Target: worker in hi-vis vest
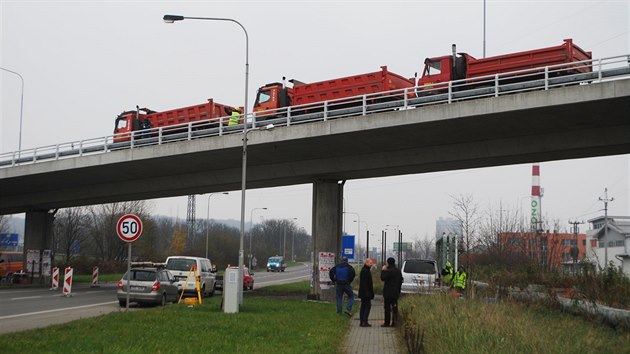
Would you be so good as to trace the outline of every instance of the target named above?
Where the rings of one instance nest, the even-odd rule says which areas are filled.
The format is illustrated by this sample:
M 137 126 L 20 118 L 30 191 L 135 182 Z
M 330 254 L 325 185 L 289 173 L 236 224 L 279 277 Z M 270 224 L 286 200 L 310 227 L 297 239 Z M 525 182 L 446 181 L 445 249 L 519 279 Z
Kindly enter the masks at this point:
M 458 270 L 454 275 L 452 281 L 452 287 L 460 296 L 464 293 L 466 286 L 467 278 L 467 274 L 465 270 L 464 266 L 460 265 L 458 268 Z
M 239 107 L 234 107 L 236 108 L 233 108 L 229 121 L 228 126 L 234 126 L 239 124 L 239 120 L 241 115 L 241 111 Z

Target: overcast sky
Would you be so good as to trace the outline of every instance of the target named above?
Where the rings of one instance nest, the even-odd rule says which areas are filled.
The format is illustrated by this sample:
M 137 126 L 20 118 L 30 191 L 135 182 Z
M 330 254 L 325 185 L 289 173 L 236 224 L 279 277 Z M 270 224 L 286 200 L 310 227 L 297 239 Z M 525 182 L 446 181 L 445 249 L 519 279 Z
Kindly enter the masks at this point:
M 166 24 L 161 20 L 164 14 L 204 17 L 230 17 L 242 23 L 249 33 L 250 86 L 249 91 L 250 110 L 258 87 L 285 77 L 311 82 L 375 71 L 384 64 L 393 72 L 409 77 L 421 71 L 424 58 L 449 54 L 452 42 L 461 51 L 480 58 L 483 53 L 483 1 L 177 1 L 21 1 L 0 0 L 0 66 L 20 73 L 25 80 L 22 138 L 23 149 L 108 135 L 112 134 L 115 115 L 138 105 L 158 111 L 203 103 L 208 97 L 229 105 L 243 105 L 245 35 L 237 25 L 226 22 L 192 21 Z M 379 236 L 385 225 L 398 225 L 407 240 L 434 236 L 436 218 L 447 217 L 453 203 L 449 195 L 471 194 L 481 208 L 527 209 L 531 185 L 531 164 L 348 181 L 345 188 L 346 211 L 361 215 L 363 235 L 366 225 Z M 488 1 L 486 12 L 486 56 L 558 45 L 566 38 L 573 38 L 575 43 L 599 58 L 629 53 L 629 1 Z M 629 215 L 629 155 L 541 163 L 542 209 L 545 216 L 568 224 L 569 219 L 587 220 L 603 213 L 603 204 L 598 201 L 606 186 L 615 201 L 609 204 L 609 215 Z M 252 208 L 268 207 L 267 211 L 255 210 L 254 223 L 263 218 L 299 218 L 295 221 L 310 233 L 312 190 L 309 184 L 288 187 L 247 191 L 246 219 L 249 223 Z M 20 83 L 16 75 L 1 72 L 0 153 L 18 150 Z M 210 217 L 220 219 L 240 219 L 240 191 L 230 191 L 230 195 L 213 195 L 210 200 Z M 153 201 L 155 214 L 186 217 L 187 196 Z M 206 218 L 208 196 L 199 196 L 196 218 Z M 355 215 L 348 215 L 346 231 L 356 233 Z

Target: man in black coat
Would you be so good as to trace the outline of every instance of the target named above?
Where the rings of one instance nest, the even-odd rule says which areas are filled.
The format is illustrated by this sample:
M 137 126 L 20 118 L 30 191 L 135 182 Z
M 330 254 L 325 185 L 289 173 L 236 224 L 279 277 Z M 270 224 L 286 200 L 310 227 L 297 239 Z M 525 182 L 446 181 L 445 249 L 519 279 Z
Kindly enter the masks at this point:
M 382 266 L 381 279 L 384 283 L 383 294 L 385 315 L 383 327 L 394 327 L 398 320 L 398 299 L 400 296 L 403 279 L 401 271 L 395 266 L 395 259 L 391 257 L 387 259 L 387 265 Z
M 368 319 L 371 308 L 371 301 L 374 297 L 373 282 L 371 272 L 371 267 L 373 263 L 371 259 L 367 258 L 364 263 L 364 265 L 360 273 L 360 279 L 358 296 L 361 300 L 360 313 L 360 327 L 370 327 L 372 326 L 368 323 Z

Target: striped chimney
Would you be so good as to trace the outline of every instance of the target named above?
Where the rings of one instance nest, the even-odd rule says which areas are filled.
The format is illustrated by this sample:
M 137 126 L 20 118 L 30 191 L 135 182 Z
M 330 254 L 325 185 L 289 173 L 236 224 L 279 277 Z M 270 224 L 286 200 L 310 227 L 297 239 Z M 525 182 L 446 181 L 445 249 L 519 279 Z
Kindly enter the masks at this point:
M 541 198 L 540 175 L 540 167 L 538 163 L 532 164 L 532 177 L 531 200 L 531 229 L 534 231 L 538 229 L 541 225 Z

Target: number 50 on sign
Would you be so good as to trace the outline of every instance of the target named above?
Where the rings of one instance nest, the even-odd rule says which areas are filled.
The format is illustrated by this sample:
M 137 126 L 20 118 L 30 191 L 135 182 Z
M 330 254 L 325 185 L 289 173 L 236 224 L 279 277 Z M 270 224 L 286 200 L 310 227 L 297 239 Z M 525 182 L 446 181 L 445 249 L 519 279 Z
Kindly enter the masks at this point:
M 140 218 L 133 214 L 125 214 L 118 220 L 116 230 L 118 235 L 120 239 L 126 242 L 132 242 L 138 239 L 142 232 L 143 228 Z

